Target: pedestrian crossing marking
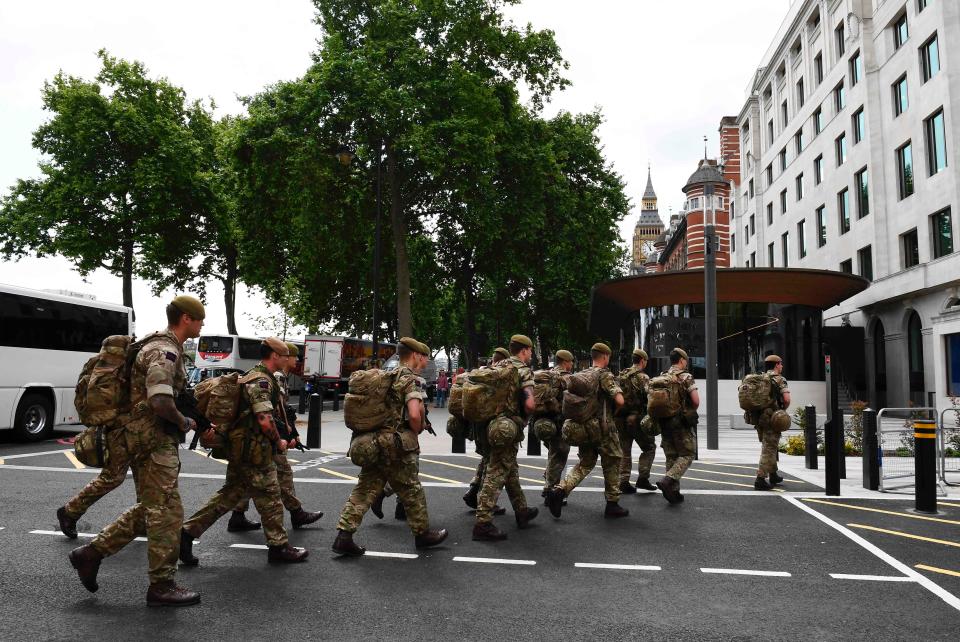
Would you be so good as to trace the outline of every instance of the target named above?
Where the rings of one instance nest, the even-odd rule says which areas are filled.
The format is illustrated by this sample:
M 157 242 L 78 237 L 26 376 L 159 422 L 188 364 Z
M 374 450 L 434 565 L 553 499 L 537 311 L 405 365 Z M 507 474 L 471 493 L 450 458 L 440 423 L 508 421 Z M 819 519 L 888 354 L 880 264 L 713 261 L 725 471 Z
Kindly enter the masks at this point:
M 268 549 L 268 545 L 252 544 L 231 544 L 230 547 L 233 548 L 247 549 L 264 550 Z
M 576 563 L 573 565 L 577 568 L 611 569 L 612 570 L 634 570 L 657 571 L 663 570 L 660 566 L 639 565 L 619 564 L 591 563 Z
M 5 456 L 4 459 L 10 459 L 8 460 L 34 457 L 64 453 L 68 452 L 72 453 L 74 449 L 65 449 L 18 454 Z
M 727 574 L 753 576 L 782 577 L 791 577 L 790 572 L 774 571 L 769 571 L 742 569 L 708 568 L 701 568 L 700 571 L 706 574 Z
M 63 453 L 69 461 L 73 464 L 76 469 L 83 469 L 87 467 L 79 461 L 76 457 L 72 451 L 65 450 Z
M 804 498 L 803 501 L 841 507 L 851 509 L 884 514 L 913 519 L 956 525 L 960 525 L 960 521 L 925 516 L 904 512 L 899 512 L 880 509 L 860 506 L 830 501 L 808 498 Z
M 830 574 L 830 577 L 836 579 L 842 579 L 864 581 L 902 582 L 916 582 L 914 578 L 906 576 L 887 576 L 867 575 L 845 574 Z
M 453 558 L 454 562 L 486 563 L 491 564 L 524 565 L 532 566 L 537 564 L 535 560 L 530 560 L 491 558 L 465 557 L 458 556 Z
M 915 568 L 932 572 L 951 576 L 960 577 L 960 571 L 955 571 L 931 566 L 923 564 L 916 564 Z
M 695 472 L 744 478 L 755 479 L 756 474 L 750 475 L 738 473 L 733 473 L 697 468 L 692 466 L 688 469 Z M 799 480 L 784 479 L 784 483 L 801 484 L 807 483 Z M 665 465 L 661 464 L 654 464 L 652 465 L 661 468 L 665 468 Z
M 521 464 L 518 462 L 519 467 L 532 469 L 540 471 L 544 471 L 545 469 L 544 467 L 540 467 L 526 464 Z
M 460 485 L 464 483 L 459 481 L 431 475 L 421 472 L 418 474 L 422 477 L 452 484 Z
M 853 528 L 872 531 L 901 537 L 911 539 L 944 545 L 953 547 L 960 548 L 960 543 L 952 541 L 926 537 L 900 531 L 885 529 L 867 525 L 848 523 L 847 526 Z
M 425 462 L 466 470 L 473 472 L 476 470 L 474 467 L 465 466 L 437 460 L 428 459 L 421 457 L 419 461 Z
M 333 470 L 321 467 L 317 467 L 317 470 L 337 477 L 350 480 L 356 482 L 359 478 L 349 475 Z
M 364 553 L 364 557 L 388 558 L 403 559 L 419 559 L 419 554 L 384 552 L 370 551 L 369 550 Z

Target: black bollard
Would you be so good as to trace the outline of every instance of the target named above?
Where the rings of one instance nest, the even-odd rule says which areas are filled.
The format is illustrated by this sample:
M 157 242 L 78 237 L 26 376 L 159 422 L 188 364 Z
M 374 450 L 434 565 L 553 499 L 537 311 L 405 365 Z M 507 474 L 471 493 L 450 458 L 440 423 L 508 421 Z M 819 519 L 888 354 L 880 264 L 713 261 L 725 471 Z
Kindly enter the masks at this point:
M 839 463 L 840 479 L 846 479 L 846 459 L 845 436 L 845 431 L 844 414 L 843 410 L 839 410 L 837 414 L 839 426 L 838 436 L 839 444 L 839 451 L 840 455 L 838 463 Z
M 843 429 L 842 416 L 836 416 L 827 421 L 824 427 L 825 435 L 825 478 L 826 496 L 840 496 L 840 459 L 843 455 Z
M 879 490 L 879 464 L 880 460 L 877 417 L 877 412 L 868 408 L 863 411 L 862 419 L 863 425 L 862 447 L 863 487 L 869 490 Z
M 817 435 L 817 419 L 815 406 L 808 404 L 805 408 L 805 427 L 804 431 L 806 468 L 812 470 L 818 470 Z
M 937 513 L 936 480 L 936 422 L 932 420 L 915 420 L 914 425 L 915 449 L 915 508 L 918 512 Z
M 333 403 L 332 410 L 335 412 L 339 411 L 340 402 L 339 393 L 339 385 L 335 385 L 333 391 Z
M 307 448 L 316 449 L 320 448 L 321 442 L 320 434 L 322 405 L 322 399 L 321 395 L 315 393 L 310 395 L 307 436 Z
M 307 399 L 308 395 L 306 389 L 300 391 L 298 398 L 298 414 L 302 414 L 307 412 Z

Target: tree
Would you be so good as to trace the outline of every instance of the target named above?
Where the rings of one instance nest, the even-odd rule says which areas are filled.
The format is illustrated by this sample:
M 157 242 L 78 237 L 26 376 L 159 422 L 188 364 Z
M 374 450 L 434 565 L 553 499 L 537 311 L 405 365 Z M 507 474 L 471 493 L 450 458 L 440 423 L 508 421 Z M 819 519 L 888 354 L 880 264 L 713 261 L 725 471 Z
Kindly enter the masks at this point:
M 184 92 L 164 79 L 150 79 L 143 64 L 116 59 L 103 50 L 97 53 L 103 66 L 93 83 L 59 73 L 43 89 L 43 106 L 54 115 L 33 134 L 33 146 L 45 156 L 40 165 L 41 178 L 19 180 L 0 204 L 0 250 L 8 259 L 33 253 L 37 255 L 60 254 L 71 260 L 83 276 L 101 267 L 123 279 L 123 304 L 132 307 L 132 279 L 136 274 L 157 283 L 176 274 L 192 274 L 190 263 L 197 235 L 185 231 L 194 229 L 212 198 L 205 166 L 205 142 L 197 138 L 211 118 L 200 102 L 186 103 Z

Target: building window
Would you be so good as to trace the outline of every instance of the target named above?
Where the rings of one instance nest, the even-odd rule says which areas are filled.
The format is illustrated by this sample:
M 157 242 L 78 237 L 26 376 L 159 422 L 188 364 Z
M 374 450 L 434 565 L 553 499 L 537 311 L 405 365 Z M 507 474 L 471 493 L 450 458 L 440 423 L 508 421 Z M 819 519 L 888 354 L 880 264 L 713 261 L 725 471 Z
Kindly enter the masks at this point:
M 827 240 L 826 213 L 825 205 L 817 208 L 816 213 L 817 241 L 817 246 L 822 247 L 826 244 Z
M 939 258 L 951 254 L 953 251 L 951 210 L 949 208 L 930 216 L 931 226 L 932 249 L 934 258 Z
M 835 110 L 837 114 L 844 109 L 846 102 L 844 81 L 841 81 L 833 90 Z
M 779 163 L 781 172 L 786 170 L 787 162 L 787 152 L 786 147 L 780 151 L 779 156 Z
M 781 215 L 786 214 L 787 208 L 787 190 L 785 189 L 780 192 L 780 205 Z
M 823 181 L 824 177 L 824 160 L 822 154 L 815 158 L 814 163 L 814 172 L 815 184 L 818 185 Z
M 857 251 L 860 276 L 872 281 L 873 277 L 872 252 L 872 249 L 869 245 Z
M 917 230 L 915 229 L 901 235 L 902 265 L 904 269 L 910 268 L 919 264 L 919 250 Z
M 917 13 L 921 12 L 926 8 L 928 4 L 928 0 L 917 0 Z
M 814 124 L 815 134 L 819 135 L 823 130 L 824 125 L 822 109 L 823 108 L 819 107 L 813 112 L 813 120 Z
M 849 194 L 849 189 L 845 187 L 838 195 L 838 210 L 840 234 L 842 235 L 846 233 L 850 230 Z
M 914 193 L 914 177 L 912 155 L 912 147 L 911 142 L 907 142 L 906 144 L 896 150 L 896 154 L 899 196 L 901 200 L 906 198 Z
M 746 239 L 745 243 L 749 243 L 750 235 L 750 230 L 749 225 L 745 225 L 744 230 L 744 235 Z
M 869 185 L 868 172 L 867 168 L 864 168 L 855 175 L 855 182 L 858 219 L 866 216 L 870 213 L 869 206 Z
M 849 63 L 849 74 L 851 85 L 851 87 L 856 86 L 862 78 L 862 58 L 859 50 L 851 56 Z
M 748 188 L 749 198 L 753 198 L 755 194 L 754 180 L 752 179 L 751 178 L 748 184 Z
M 943 109 L 941 109 L 925 121 L 926 143 L 928 162 L 928 170 L 930 177 L 947 168 L 947 156 L 944 117 Z
M 805 103 L 805 94 L 804 81 L 802 77 L 796 82 L 797 100 L 798 109 L 803 107 Z
M 842 22 L 835 30 L 835 40 L 837 55 L 838 58 L 842 57 L 845 53 L 845 30 Z
M 769 243 L 767 248 L 768 252 L 767 251 L 768 257 L 768 267 L 775 267 L 774 256 L 775 249 L 774 248 L 774 243 Z
M 795 146 L 797 157 L 802 152 L 805 146 L 804 140 L 803 129 L 801 129 L 794 135 Z
M 731 249 L 731 253 L 735 252 L 736 250 L 736 237 L 735 233 L 731 235 L 730 239 Z
M 899 116 L 907 110 L 909 105 L 907 80 L 906 73 L 893 84 L 893 104 L 895 117 Z
M 766 179 L 766 187 L 768 188 L 772 185 L 773 179 L 773 167 L 771 163 L 767 167 L 765 171 Z
M 796 200 L 799 201 L 803 198 L 804 194 L 803 189 L 803 175 L 801 172 L 795 179 L 796 196 Z
M 847 146 L 845 133 L 843 133 L 835 140 L 836 162 L 837 166 L 842 165 L 847 159 Z
M 752 213 L 749 218 L 749 231 L 751 235 L 756 233 L 755 232 L 755 217 Z
M 953 397 L 960 396 L 960 334 L 946 334 L 944 337 L 946 341 L 947 389 L 947 394 Z
M 798 252 L 798 257 L 801 259 L 805 258 L 807 252 L 805 234 L 805 219 L 801 219 L 797 224 Z
M 775 136 L 774 131 L 774 123 L 772 119 L 768 122 L 768 129 L 767 134 L 768 140 L 767 145 L 768 149 L 772 144 L 774 140 Z
M 781 127 L 786 128 L 788 121 L 788 104 L 786 100 L 784 100 L 781 106 Z
M 822 53 L 817 53 L 814 59 L 814 72 L 817 86 L 823 82 L 824 75 L 823 58 Z
M 894 46 L 896 50 L 902 47 L 909 37 L 909 32 L 906 12 L 904 12 L 895 22 L 893 26 L 893 30 Z
M 853 272 L 852 259 L 848 259 L 841 262 L 840 265 L 840 271 L 847 274 L 852 274 Z
M 861 142 L 865 137 L 865 117 L 864 108 L 860 107 L 852 117 L 853 139 L 855 145 Z
M 937 35 L 935 34 L 930 39 L 921 46 L 920 50 L 921 66 L 923 82 L 927 82 L 940 71 L 940 61 Z
M 773 203 L 768 203 L 766 207 L 767 221 L 767 225 L 772 225 L 773 221 Z
M 787 231 L 781 235 L 781 246 L 783 267 L 788 267 L 789 263 L 789 237 Z

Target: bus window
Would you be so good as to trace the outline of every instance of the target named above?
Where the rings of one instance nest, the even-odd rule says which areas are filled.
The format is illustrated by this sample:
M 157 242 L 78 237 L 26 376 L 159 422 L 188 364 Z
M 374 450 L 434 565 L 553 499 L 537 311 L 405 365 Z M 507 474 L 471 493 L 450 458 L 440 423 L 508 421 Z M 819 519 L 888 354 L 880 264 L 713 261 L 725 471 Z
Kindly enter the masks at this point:
M 259 361 L 260 357 L 260 346 L 263 341 L 256 339 L 239 338 L 239 353 L 240 359 L 253 359 Z

